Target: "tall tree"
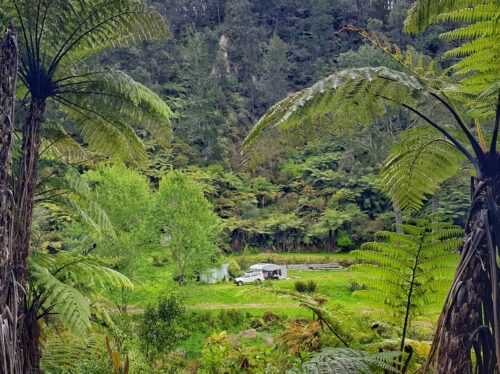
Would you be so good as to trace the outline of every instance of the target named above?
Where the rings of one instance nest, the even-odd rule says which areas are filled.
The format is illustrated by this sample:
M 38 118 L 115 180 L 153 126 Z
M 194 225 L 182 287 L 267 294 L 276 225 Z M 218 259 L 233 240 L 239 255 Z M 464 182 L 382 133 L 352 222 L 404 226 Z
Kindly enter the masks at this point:
M 114 1 L 20 0 L 11 1 L 3 0 L 0 4 L 0 21 L 12 20 L 20 30 L 19 48 L 20 52 L 19 78 L 23 86 L 20 91 L 24 96 L 21 105 L 28 101 L 27 115 L 22 128 L 21 158 L 16 172 L 15 195 L 15 221 L 13 247 L 13 271 L 20 290 L 25 289 L 28 278 L 28 263 L 32 219 L 42 132 L 48 108 L 64 112 L 74 127 L 78 129 L 84 141 L 92 148 L 103 153 L 114 154 L 137 164 L 145 163 L 145 152 L 131 125 L 136 124 L 144 126 L 161 138 L 167 138 L 170 110 L 156 95 L 143 86 L 133 81 L 126 74 L 88 66 L 87 62 L 91 57 L 105 49 L 121 44 L 167 36 L 168 32 L 159 14 L 139 0 Z M 19 308 L 18 331 L 15 349 L 20 352 L 17 373 L 39 373 L 39 332 L 36 317 L 25 305 Z
M 431 356 L 436 361 L 438 373 L 472 373 L 475 367 L 478 373 L 494 373 L 500 360 L 500 313 L 498 252 L 500 248 L 500 154 L 497 146 L 500 127 L 499 76 L 498 53 L 500 34 L 497 22 L 499 5 L 477 0 L 465 3 L 450 1 L 417 1 L 409 14 L 406 30 L 419 31 L 427 24 L 437 19 L 472 23 L 444 34 L 444 38 L 471 40 L 446 54 L 457 57 L 466 56 L 453 67 L 457 72 L 458 84 L 447 75 L 435 73 L 435 64 L 421 56 L 415 62 L 412 53 L 403 54 L 400 49 L 363 31 L 358 30 L 365 38 L 382 47 L 405 67 L 406 73 L 382 67 L 345 70 L 287 98 L 274 106 L 257 124 L 245 141 L 244 147 L 248 154 L 258 160 L 277 153 L 285 147 L 298 146 L 313 138 L 351 133 L 373 123 L 375 119 L 385 114 L 389 106 L 397 106 L 407 109 L 418 118 L 420 124 L 406 131 L 386 162 L 382 177 L 386 190 L 400 208 L 409 211 L 419 209 L 425 200 L 436 192 L 440 184 L 460 172 L 464 161 L 473 170 L 472 203 L 466 225 L 461 260 L 440 318 Z M 473 362 L 472 349 L 476 355 Z M 468 126 L 470 120 L 474 126 Z
M 157 210 L 159 214 L 157 221 L 164 235 L 164 243 L 171 252 L 175 267 L 175 277 L 180 285 L 184 285 L 187 280 L 194 279 L 216 263 L 219 252 L 217 241 L 219 230 L 219 223 L 211 205 L 205 198 L 201 186 L 180 172 L 170 172 L 160 183 Z

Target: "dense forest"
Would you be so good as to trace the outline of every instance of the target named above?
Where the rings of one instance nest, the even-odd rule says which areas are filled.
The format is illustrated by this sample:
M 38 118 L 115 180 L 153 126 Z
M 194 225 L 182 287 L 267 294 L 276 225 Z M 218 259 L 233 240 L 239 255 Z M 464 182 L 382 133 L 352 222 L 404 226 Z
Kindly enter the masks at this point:
M 0 73 L 0 374 L 77 373 L 201 373 L 205 374 L 268 373 L 381 373 L 498 374 L 500 357 L 500 157 L 497 145 L 500 129 L 499 79 L 500 5 L 494 0 L 266 0 L 0 0 L 0 23 L 3 36 Z
M 345 68 L 384 65 L 398 69 L 397 64 L 380 50 L 364 43 L 357 35 L 335 35 L 341 25 L 352 24 L 382 33 L 403 47 L 410 45 L 430 57 L 438 55 L 448 46 L 438 37 L 440 29 L 435 28 L 416 39 L 402 33 L 402 26 L 411 2 L 362 1 L 358 2 L 327 1 L 299 2 L 258 2 L 244 1 L 186 2 L 154 2 L 154 6 L 170 21 L 172 37 L 167 40 L 138 47 L 113 50 L 99 62 L 126 71 L 136 80 L 155 90 L 175 111 L 173 147 L 167 149 L 148 143 L 148 176 L 154 185 L 169 168 L 186 169 L 199 181 L 210 186 L 207 196 L 224 222 L 225 252 L 241 252 L 245 247 L 285 252 L 351 249 L 372 237 L 375 231 L 390 228 L 392 208 L 377 186 L 376 180 L 381 164 L 398 132 L 410 126 L 412 120 L 407 113 L 397 110 L 379 121 L 376 128 L 367 129 L 356 139 L 350 137 L 309 146 L 263 168 L 248 168 L 241 156 L 241 142 L 250 128 L 268 108 L 291 92 L 295 92 L 334 72 Z M 458 224 L 463 224 L 466 210 L 461 203 L 468 200 L 468 193 L 444 190 L 441 208 Z M 457 180 L 452 185 L 467 185 L 469 181 Z

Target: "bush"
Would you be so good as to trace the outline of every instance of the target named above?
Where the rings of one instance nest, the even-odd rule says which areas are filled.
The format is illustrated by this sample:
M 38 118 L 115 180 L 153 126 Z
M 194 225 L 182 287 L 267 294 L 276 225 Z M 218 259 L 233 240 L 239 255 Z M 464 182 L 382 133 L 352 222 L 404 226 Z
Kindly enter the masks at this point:
M 216 325 L 212 327 L 214 328 L 226 330 L 231 330 L 232 328 L 242 326 L 244 322 L 245 318 L 243 312 L 234 309 L 232 310 L 226 310 L 222 309 L 219 313 L 218 318 Z
M 153 257 L 152 255 L 152 265 L 156 267 L 162 267 L 168 264 L 168 258 L 166 257 L 154 255 Z
M 360 284 L 352 280 L 350 280 L 350 287 L 349 287 L 351 292 L 354 292 L 360 290 L 366 289 L 366 286 Z
M 305 357 L 309 353 L 319 351 L 321 344 L 321 325 L 319 321 L 314 321 L 310 322 L 301 320 L 294 320 L 287 324 L 285 329 L 278 338 L 278 342 L 284 346 L 290 355 L 301 357 Z
M 280 320 L 280 317 L 274 313 L 270 311 L 266 311 L 263 315 L 262 318 L 267 326 L 271 326 L 275 324 L 276 322 Z
M 233 259 L 232 259 L 228 261 L 229 266 L 228 269 L 229 275 L 233 278 L 239 277 L 241 274 L 241 268 L 237 262 Z
M 254 329 L 258 329 L 266 326 L 266 325 L 265 321 L 261 318 L 254 318 L 250 320 L 250 327 Z
M 307 292 L 309 293 L 313 293 L 317 292 L 318 285 L 316 281 L 313 280 L 309 280 L 307 283 Z
M 300 293 L 313 293 L 317 292 L 317 290 L 318 286 L 316 282 L 310 279 L 307 283 L 303 281 L 296 281 L 294 285 L 295 286 L 295 290 Z
M 150 352 L 159 354 L 169 352 L 176 348 L 180 342 L 188 337 L 188 331 L 183 327 L 186 314 L 185 306 L 177 294 L 160 295 L 156 305 L 150 306 L 145 310 L 140 326 L 139 336 L 141 340 L 141 345 L 148 355 Z
M 354 247 L 354 243 L 350 237 L 345 232 L 341 232 L 336 242 L 337 246 L 345 250 L 351 249 Z
M 306 293 L 307 289 L 307 284 L 303 281 L 296 281 L 294 284 L 295 290 L 300 293 Z

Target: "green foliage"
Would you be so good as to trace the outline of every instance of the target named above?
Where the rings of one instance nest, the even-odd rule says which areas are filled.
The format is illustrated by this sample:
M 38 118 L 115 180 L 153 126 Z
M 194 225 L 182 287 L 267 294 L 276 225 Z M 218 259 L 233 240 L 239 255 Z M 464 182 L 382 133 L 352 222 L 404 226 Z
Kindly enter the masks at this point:
M 460 87 L 464 94 L 477 98 L 480 93 L 480 101 L 472 100 L 476 107 L 472 111 L 474 115 L 484 117 L 494 117 L 494 105 L 498 95 L 498 78 L 500 74 L 500 68 L 496 62 L 500 49 L 499 13 L 500 7 L 497 2 L 476 0 L 466 1 L 455 1 L 445 0 L 441 1 L 419 0 L 414 3 L 405 22 L 405 31 L 412 33 L 420 33 L 432 24 L 440 22 L 452 22 L 460 26 L 441 34 L 442 39 L 461 42 L 461 44 L 443 55 L 454 59 L 461 58 L 453 66 L 456 75 L 460 80 Z
M 403 349 L 407 332 L 413 321 L 423 315 L 435 314 L 439 312 L 442 302 L 449 288 L 458 260 L 457 250 L 462 244 L 461 237 L 463 233 L 460 227 L 445 223 L 419 220 L 396 226 L 401 232 L 380 232 L 375 235 L 378 241 L 364 244 L 361 250 L 353 252 L 355 256 L 362 264 L 353 265 L 350 270 L 354 272 L 353 278 L 355 282 L 365 287 L 355 292 L 364 296 L 372 302 L 374 308 L 381 310 L 381 317 L 395 321 L 402 331 L 401 350 Z
M 387 105 L 402 104 L 413 106 L 418 99 L 425 95 L 425 87 L 415 77 L 383 67 L 371 68 L 348 69 L 330 76 L 304 90 L 291 95 L 271 108 L 259 121 L 243 143 L 245 153 L 257 161 L 275 156 L 285 149 L 302 145 L 309 140 L 355 132 L 372 123 L 387 112 Z
M 294 369 L 289 372 L 292 374 L 317 374 L 337 373 L 354 374 L 367 374 L 376 373 L 380 370 L 391 373 L 400 373 L 395 367 L 397 363 L 396 359 L 400 356 L 400 352 L 381 352 L 376 354 L 372 354 L 362 351 L 344 348 L 326 348 L 319 353 L 313 356 L 311 360 L 306 362 L 298 369 Z
M 219 253 L 217 245 L 217 239 L 219 232 L 219 222 L 210 203 L 205 198 L 201 186 L 180 172 L 170 172 L 160 183 L 157 199 L 157 226 L 164 230 L 164 243 L 171 252 L 175 267 L 175 274 L 180 284 L 187 280 L 192 279 L 215 264 Z
M 66 115 L 58 128 L 59 137 L 48 139 L 56 145 L 57 152 L 80 151 L 65 131 L 78 132 L 84 142 L 93 150 L 112 157 L 127 160 L 137 165 L 145 165 L 146 155 L 141 142 L 132 127 L 139 125 L 148 130 L 161 141 L 170 136 L 169 119 L 172 113 L 165 103 L 154 93 L 122 72 L 109 69 L 97 69 L 89 66 L 90 59 L 104 50 L 121 45 L 168 37 L 168 31 L 162 17 L 141 0 L 113 1 L 41 1 L 36 3 L 26 0 L 1 2 L 2 11 L 1 24 L 12 19 L 20 31 L 20 55 L 22 62 L 19 67 L 19 81 L 22 85 L 18 91 L 21 95 L 26 94 L 32 102 L 48 103 L 50 108 Z M 45 136 L 54 134 L 45 132 Z
M 442 183 L 454 176 L 461 171 L 460 165 L 463 161 L 463 156 L 450 141 L 437 131 L 421 124 L 412 128 L 401 134 L 401 138 L 392 146 L 389 156 L 384 163 L 381 173 L 381 184 L 383 189 L 400 208 L 411 211 L 416 211 L 422 207 L 427 196 L 434 195 L 439 189 Z
M 91 326 L 91 316 L 108 323 L 110 319 L 106 306 L 98 296 L 108 287 L 131 289 L 133 286 L 129 279 L 111 268 L 116 262 L 112 260 L 93 256 L 74 255 L 62 252 L 52 255 L 40 252 L 30 256 L 30 269 L 31 281 L 30 286 L 43 302 L 40 312 L 42 316 L 49 311 L 55 313 L 65 327 L 77 334 L 84 334 Z
M 154 203 L 147 179 L 137 172 L 122 165 L 117 165 L 110 167 L 103 164 L 99 164 L 96 169 L 88 171 L 85 176 L 88 182 L 93 186 L 92 197 L 104 210 L 112 223 L 116 231 L 123 232 L 130 232 L 144 225 L 145 225 Z
M 139 334 L 142 346 L 145 350 L 147 355 L 150 354 L 156 355 L 165 353 L 171 351 L 179 345 L 188 335 L 188 331 L 184 325 L 186 311 L 183 303 L 178 295 L 174 294 L 162 295 L 158 298 L 157 304 L 146 309 L 142 318 Z
M 313 280 L 310 280 L 306 282 L 302 281 L 297 281 L 294 283 L 294 287 L 297 292 L 302 293 L 316 293 L 318 287 L 317 283 Z
M 206 341 L 201 356 L 201 367 L 198 372 L 201 374 L 222 374 L 257 373 L 269 372 L 278 373 L 283 372 L 283 366 L 277 366 L 280 357 L 273 353 L 272 348 L 264 346 L 251 347 L 235 345 L 229 340 L 230 336 L 225 330 L 220 333 L 214 332 Z
M 76 373 L 99 373 L 89 370 L 90 366 L 99 367 L 100 371 L 108 369 L 102 358 L 103 339 L 97 334 L 93 333 L 86 336 L 76 336 L 60 331 L 58 333 L 52 332 L 45 337 L 44 341 L 41 365 L 42 370 L 49 373 L 65 373 L 69 372 Z M 84 371 L 80 370 L 82 367 L 86 367 Z
M 233 278 L 235 278 L 241 275 L 241 268 L 238 263 L 238 262 L 233 259 L 230 259 L 228 263 L 229 265 L 228 269 L 229 275 Z

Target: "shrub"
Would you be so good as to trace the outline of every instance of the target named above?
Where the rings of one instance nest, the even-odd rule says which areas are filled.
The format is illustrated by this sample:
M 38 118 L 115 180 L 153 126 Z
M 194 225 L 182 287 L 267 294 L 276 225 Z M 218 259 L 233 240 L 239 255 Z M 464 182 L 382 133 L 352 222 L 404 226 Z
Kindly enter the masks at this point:
M 300 293 L 314 293 L 316 292 L 318 287 L 317 282 L 316 282 L 312 280 L 307 281 L 309 282 L 300 281 L 296 281 L 294 285 L 295 286 L 295 290 Z
M 237 327 L 242 326 L 245 319 L 243 312 L 234 309 L 226 310 L 222 309 L 219 313 L 218 318 L 218 322 L 217 320 L 216 326 L 212 326 L 215 328 L 227 330 L 231 330 L 233 327 Z
M 295 290 L 300 293 L 305 293 L 307 290 L 307 284 L 303 281 L 296 281 L 294 284 Z
M 351 292 L 353 292 L 361 290 L 366 289 L 366 286 L 360 284 L 355 281 L 351 280 L 350 281 L 350 286 L 349 288 Z
M 154 255 L 152 257 L 152 265 L 156 267 L 162 267 L 168 264 L 168 258 L 166 257 Z
M 276 322 L 280 320 L 280 317 L 274 313 L 270 311 L 266 311 L 263 315 L 262 318 L 265 323 L 267 326 L 271 326 L 275 324 Z
M 232 259 L 228 261 L 229 266 L 228 269 L 229 275 L 233 278 L 235 278 L 241 275 L 241 268 L 239 264 L 233 259 Z
M 278 339 L 286 348 L 291 356 L 292 355 L 302 357 L 308 353 L 318 351 L 321 346 L 321 325 L 319 321 L 315 321 L 309 322 L 301 320 L 294 320 L 289 323 L 280 335 Z
M 341 232 L 336 242 L 337 246 L 341 248 L 342 249 L 352 249 L 354 245 L 354 243 L 350 237 L 345 232 Z
M 258 329 L 266 326 L 266 325 L 265 321 L 261 318 L 254 318 L 252 319 L 251 319 L 249 324 L 251 328 Z
M 148 353 L 164 353 L 169 352 L 176 348 L 180 342 L 188 337 L 188 331 L 183 327 L 186 314 L 186 308 L 177 294 L 160 295 L 156 305 L 150 306 L 146 309 L 142 318 L 139 334 L 142 348 Z
M 309 280 L 307 283 L 307 292 L 309 293 L 313 293 L 317 292 L 318 285 L 316 281 L 313 280 Z

